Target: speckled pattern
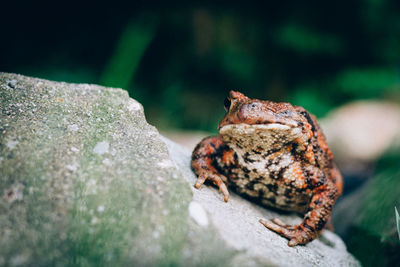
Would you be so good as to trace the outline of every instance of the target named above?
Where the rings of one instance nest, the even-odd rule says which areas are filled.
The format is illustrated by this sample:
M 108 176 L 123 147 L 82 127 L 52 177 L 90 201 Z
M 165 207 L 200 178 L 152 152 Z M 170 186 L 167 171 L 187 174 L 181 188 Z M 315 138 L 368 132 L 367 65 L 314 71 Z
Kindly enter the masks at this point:
M 333 161 L 333 157 L 315 117 L 302 108 L 286 103 L 277 103 L 255 99 L 251 99 L 238 92 L 231 91 L 230 96 L 225 102 L 227 113 L 218 126 L 219 136 L 207 138 L 200 142 L 193 152 L 192 161 L 192 166 L 198 177 L 195 187 L 199 188 L 206 180 L 210 180 L 220 188 L 227 202 L 229 195 L 226 185 L 241 194 L 263 205 L 287 211 L 291 211 L 304 214 L 304 219 L 301 224 L 294 226 L 285 225 L 278 220 L 268 221 L 259 220 L 266 227 L 289 239 L 289 246 L 307 243 L 316 238 L 328 220 L 333 206 L 342 189 L 342 178 Z
M 193 221 L 206 220 L 210 223 L 207 227 L 202 227 L 194 234 L 196 242 L 203 242 L 205 236 L 213 235 L 213 238 L 207 240 L 208 250 L 201 251 L 202 255 L 192 254 L 194 258 L 209 259 L 211 252 L 213 257 L 222 255 L 216 252 L 223 244 L 235 250 L 229 257 L 217 262 L 216 266 L 328 266 L 332 267 L 355 266 L 360 266 L 356 259 L 346 251 L 346 247 L 342 240 L 335 234 L 325 229 L 318 238 L 304 246 L 288 247 L 287 240 L 271 231 L 266 231 L 265 227 L 258 222 L 258 218 L 278 218 L 283 221 L 294 224 L 302 221 L 296 214 L 283 214 L 273 210 L 264 208 L 249 201 L 234 192 L 230 194 L 229 202 L 222 201 L 221 195 L 216 188 L 209 186 L 203 186 L 198 190 L 193 188 L 193 201 L 205 211 L 207 218 L 200 219 L 203 212 L 198 213 Z M 164 139 L 169 149 L 171 157 L 177 166 L 178 170 L 182 172 L 184 178 L 192 185 L 197 178 L 190 168 L 190 159 L 191 151 L 185 149 L 169 140 Z M 215 241 L 220 239 L 221 243 L 216 245 Z
M 146 123 L 141 105 L 129 97 L 123 90 L 84 84 L 73 84 L 54 82 L 12 74 L 0 73 L 0 211 L 0 266 L 225 266 L 359 266 L 358 262 L 347 252 L 343 242 L 334 234 L 324 230 L 320 238 L 304 246 L 289 248 L 284 239 L 272 232 L 267 231 L 256 219 L 277 217 L 289 223 L 299 222 L 295 215 L 282 215 L 260 207 L 232 193 L 229 203 L 220 201 L 221 197 L 215 189 L 209 186 L 196 191 L 190 186 L 197 180 L 190 168 L 190 152 L 160 136 L 156 129 Z
M 174 264 L 181 260 L 183 245 L 188 229 L 188 208 L 191 197 L 190 187 L 182 178 L 169 158 L 167 150 L 156 129 L 145 122 L 142 105 L 129 97 L 126 91 L 94 85 L 61 83 L 0 72 L 0 266 L 78 266 L 143 265 Z

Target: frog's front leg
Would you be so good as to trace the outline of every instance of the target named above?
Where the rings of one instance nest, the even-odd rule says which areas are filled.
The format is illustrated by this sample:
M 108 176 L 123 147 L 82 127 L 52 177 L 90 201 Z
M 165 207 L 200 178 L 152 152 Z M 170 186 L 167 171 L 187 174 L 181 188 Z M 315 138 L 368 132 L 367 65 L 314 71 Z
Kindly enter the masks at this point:
M 337 188 L 333 182 L 329 181 L 324 184 L 316 187 L 313 191 L 313 195 L 307 212 L 304 217 L 302 224 L 292 226 L 283 224 L 282 222 L 276 219 L 269 221 L 259 220 L 263 225 L 269 229 L 290 240 L 289 241 L 288 246 L 294 246 L 308 243 L 317 237 L 329 219 L 332 208 L 338 196 L 339 196 Z
M 209 137 L 202 140 L 196 147 L 193 152 L 192 157 L 191 164 L 192 168 L 198 177 L 194 187 L 199 189 L 203 183 L 207 180 L 212 182 L 219 187 L 224 196 L 224 201 L 227 202 L 229 198 L 229 193 L 226 185 L 227 179 L 223 174 L 219 173 L 215 167 L 217 164 L 217 159 L 223 159 L 225 153 L 231 149 L 223 142 L 222 137 Z

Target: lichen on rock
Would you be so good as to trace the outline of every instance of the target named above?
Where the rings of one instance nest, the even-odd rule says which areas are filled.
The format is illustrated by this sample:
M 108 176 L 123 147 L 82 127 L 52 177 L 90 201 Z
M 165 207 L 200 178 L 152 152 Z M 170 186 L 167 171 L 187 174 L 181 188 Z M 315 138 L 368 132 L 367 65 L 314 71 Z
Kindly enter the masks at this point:
M 266 229 L 257 222 L 259 218 L 280 217 L 290 223 L 300 218 L 290 215 L 281 215 L 255 205 L 232 193 L 229 203 L 224 203 L 218 191 L 212 187 L 203 187 L 200 191 L 192 188 L 195 178 L 189 166 L 190 152 L 162 137 L 155 128 L 146 122 L 142 106 L 121 89 L 107 88 L 95 85 L 53 82 L 14 74 L 0 73 L 0 189 L 0 265 L 102 266 L 121 265 L 149 266 L 160 265 L 206 266 L 281 265 L 310 266 L 314 265 L 335 266 L 358 266 L 358 262 L 348 253 L 342 241 L 335 234 L 327 232 L 319 239 L 305 246 L 289 248 L 286 240 Z
M 188 230 L 188 204 L 191 198 L 190 186 L 181 179 L 169 179 L 179 174 L 173 165 L 158 166 L 158 162 L 170 162 L 165 144 L 160 140 L 157 130 L 146 122 L 141 105 L 128 97 L 125 91 L 92 85 L 59 83 L 25 77 L 18 75 L 2 73 L 0 77 L 0 104 L 2 111 L 0 127 L 1 137 L 0 190 L 3 196 L 0 201 L 0 258 L 7 264 L 33 262 L 38 265 L 107 265 L 114 263 L 140 262 L 144 264 L 155 264 L 166 261 L 172 263 L 179 262 L 182 246 Z M 160 233 L 155 237 L 152 233 L 156 230 Z

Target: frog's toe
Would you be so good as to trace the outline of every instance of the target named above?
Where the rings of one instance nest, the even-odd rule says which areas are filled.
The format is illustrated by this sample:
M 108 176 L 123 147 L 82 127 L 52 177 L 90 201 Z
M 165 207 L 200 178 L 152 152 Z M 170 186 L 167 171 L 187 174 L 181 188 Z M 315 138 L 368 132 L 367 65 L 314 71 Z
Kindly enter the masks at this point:
M 259 222 L 265 226 L 267 228 L 281 235 L 282 236 L 286 237 L 290 235 L 290 231 L 292 231 L 292 229 L 287 229 L 289 228 L 280 221 L 281 220 L 274 219 L 274 221 L 267 221 L 260 219 Z
M 217 177 L 214 177 L 213 181 L 215 185 L 217 185 L 224 196 L 224 201 L 227 202 L 228 202 L 229 196 L 229 192 L 225 184 L 220 177 L 216 176 Z
M 313 238 L 306 232 L 299 229 L 298 229 L 289 237 L 285 237 L 289 239 L 288 246 L 292 247 L 298 245 L 304 245 L 311 241 Z
M 203 185 L 206 180 L 206 177 L 202 175 L 199 175 L 194 186 L 197 190 L 198 189 L 202 186 L 200 185 Z
M 307 233 L 301 230 L 298 225 L 294 226 L 286 225 L 283 223 L 278 219 L 274 219 L 273 221 L 265 221 L 261 219 L 258 221 L 265 226 L 267 228 L 275 232 L 283 237 L 287 239 L 289 239 L 289 241 L 288 245 L 290 246 L 294 246 L 302 244 L 305 244 L 310 241 L 310 238 Z
M 274 224 L 278 224 L 277 225 L 285 228 L 289 230 L 293 230 L 297 229 L 297 226 L 290 225 L 283 223 L 280 219 L 276 218 L 275 218 L 271 220 Z
M 292 247 L 298 245 L 299 245 L 299 244 L 298 240 L 294 239 L 292 239 L 288 242 L 288 246 Z
M 263 221 L 264 223 L 260 222 L 265 225 L 266 224 L 270 224 L 268 225 L 274 224 L 281 227 L 282 228 L 284 228 L 288 230 L 296 230 L 298 227 L 295 225 L 290 225 L 283 223 L 280 219 L 276 218 L 272 219 L 270 222 L 264 221 Z M 265 227 L 269 228 L 268 226 Z
M 208 175 L 210 176 L 204 175 L 199 175 L 195 184 L 194 185 L 195 188 L 198 189 L 204 184 L 206 180 L 208 180 L 214 183 L 219 189 L 222 193 L 224 197 L 224 201 L 227 202 L 228 202 L 229 196 L 229 192 L 226 185 L 223 181 L 219 175 Z

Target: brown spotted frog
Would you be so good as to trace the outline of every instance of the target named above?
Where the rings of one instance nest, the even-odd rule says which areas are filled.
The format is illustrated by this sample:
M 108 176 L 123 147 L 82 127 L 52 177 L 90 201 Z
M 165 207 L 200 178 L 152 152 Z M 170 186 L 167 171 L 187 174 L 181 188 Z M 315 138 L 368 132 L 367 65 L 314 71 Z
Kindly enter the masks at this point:
M 317 238 L 329 219 L 332 208 L 342 190 L 342 177 L 334 162 L 332 153 L 328 146 L 324 135 L 314 116 L 301 107 L 292 105 L 288 103 L 279 103 L 248 98 L 240 92 L 231 91 L 224 104 L 227 113 L 218 126 L 219 136 L 204 138 L 193 151 L 191 165 L 198 177 L 194 186 L 199 189 L 205 181 L 210 181 L 218 186 L 224 197 L 224 201 L 228 202 L 229 194 L 228 187 L 252 200 L 265 206 L 287 211 L 294 212 L 304 215 L 303 221 L 298 225 L 286 225 L 276 218 L 270 221 L 260 219 L 260 223 L 269 229 L 288 239 L 288 245 L 293 246 L 305 244 Z

